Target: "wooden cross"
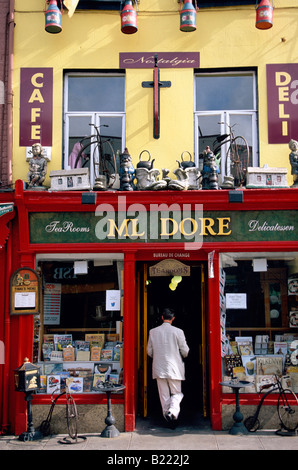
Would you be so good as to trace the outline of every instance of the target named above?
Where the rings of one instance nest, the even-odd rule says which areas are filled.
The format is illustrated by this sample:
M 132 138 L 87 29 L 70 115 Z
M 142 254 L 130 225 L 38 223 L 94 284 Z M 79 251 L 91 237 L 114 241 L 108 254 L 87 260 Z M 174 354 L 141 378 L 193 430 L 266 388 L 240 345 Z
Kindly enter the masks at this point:
M 171 81 L 166 81 L 160 82 L 160 72 L 159 68 L 157 64 L 158 57 L 159 56 L 155 55 L 155 65 L 153 71 L 153 82 L 142 82 L 142 88 L 153 88 L 153 117 L 154 121 L 153 132 L 153 137 L 157 140 L 160 136 L 160 87 L 171 87 Z

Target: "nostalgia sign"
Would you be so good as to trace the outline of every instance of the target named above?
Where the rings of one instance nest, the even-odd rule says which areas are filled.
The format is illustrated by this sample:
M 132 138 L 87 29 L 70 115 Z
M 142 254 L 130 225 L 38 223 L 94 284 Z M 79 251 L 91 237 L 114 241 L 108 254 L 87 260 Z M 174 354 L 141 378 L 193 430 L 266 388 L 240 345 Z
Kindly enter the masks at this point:
M 157 52 L 153 53 L 147 52 L 132 52 L 128 53 L 119 53 L 119 64 L 120 68 L 153 68 L 155 64 L 155 56 L 157 56 L 157 64 L 159 68 L 198 68 L 200 65 L 200 52 Z

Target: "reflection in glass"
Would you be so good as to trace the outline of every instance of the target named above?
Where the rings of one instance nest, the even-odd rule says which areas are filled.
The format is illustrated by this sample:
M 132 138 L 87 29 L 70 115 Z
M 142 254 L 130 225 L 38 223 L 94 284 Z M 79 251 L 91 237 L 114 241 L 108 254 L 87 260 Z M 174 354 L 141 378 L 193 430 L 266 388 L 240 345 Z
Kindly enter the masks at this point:
M 124 77 L 118 76 L 88 76 L 69 76 L 68 81 L 68 111 L 86 111 L 109 112 L 120 112 L 125 110 L 125 81 Z
M 250 110 L 254 109 L 253 78 L 253 74 L 241 75 L 243 74 L 235 75 L 208 74 L 206 75 L 196 77 L 196 111 L 229 110 Z

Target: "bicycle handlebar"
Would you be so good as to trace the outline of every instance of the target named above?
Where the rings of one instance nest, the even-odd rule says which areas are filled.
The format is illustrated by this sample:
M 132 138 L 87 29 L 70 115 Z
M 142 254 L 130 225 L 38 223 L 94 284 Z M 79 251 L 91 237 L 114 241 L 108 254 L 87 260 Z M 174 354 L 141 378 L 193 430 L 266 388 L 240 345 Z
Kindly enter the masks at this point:
M 110 125 L 104 124 L 97 126 L 94 124 L 93 123 L 89 123 L 89 126 L 93 126 L 95 129 L 99 129 L 101 127 L 110 127 L 108 126 Z

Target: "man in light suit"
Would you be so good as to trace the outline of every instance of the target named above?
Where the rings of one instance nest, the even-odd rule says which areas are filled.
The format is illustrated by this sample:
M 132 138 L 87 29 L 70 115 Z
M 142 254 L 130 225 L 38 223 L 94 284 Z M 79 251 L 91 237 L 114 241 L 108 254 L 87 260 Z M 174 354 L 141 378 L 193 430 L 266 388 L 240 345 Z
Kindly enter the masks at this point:
M 187 357 L 189 350 L 183 330 L 182 330 L 171 325 L 175 318 L 173 310 L 166 308 L 163 312 L 162 316 L 163 324 L 150 330 L 147 348 L 147 354 L 153 359 L 152 368 L 152 377 L 157 380 L 158 390 L 164 418 L 175 427 L 180 411 L 180 405 L 183 395 L 181 388 L 181 381 L 185 379 L 185 370 L 183 358 Z

